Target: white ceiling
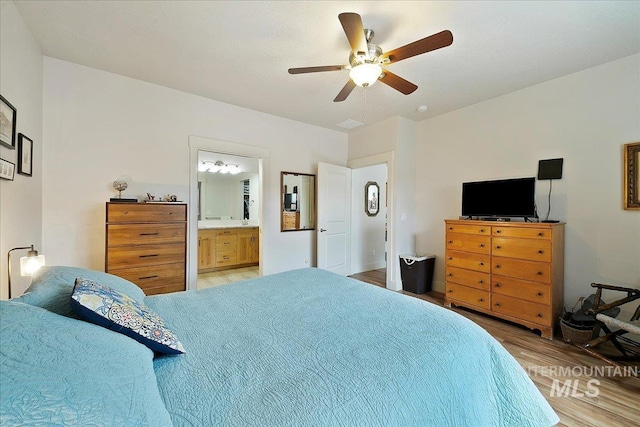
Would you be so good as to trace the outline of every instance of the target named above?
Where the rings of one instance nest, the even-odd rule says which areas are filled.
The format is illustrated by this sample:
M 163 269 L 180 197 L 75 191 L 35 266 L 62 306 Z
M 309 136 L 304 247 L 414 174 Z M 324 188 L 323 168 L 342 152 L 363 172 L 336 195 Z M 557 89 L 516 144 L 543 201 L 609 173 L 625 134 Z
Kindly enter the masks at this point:
M 526 87 L 640 52 L 640 1 L 434 1 L 415 2 L 379 1 L 71 1 L 40 1 L 14 1 L 45 55 L 111 72 L 235 105 L 340 131 L 336 124 L 350 119 L 369 124 L 397 115 L 419 121 Z M 350 47 L 338 19 L 340 12 L 355 12 L 361 15 L 365 27 L 375 30 L 374 42 L 388 51 L 445 29 L 451 30 L 455 39 L 452 46 L 389 65 L 389 70 L 418 85 L 419 89 L 407 97 L 379 82 L 366 90 L 357 87 L 345 102 L 333 103 L 334 98 L 348 80 L 348 71 L 288 75 L 287 68 L 347 64 Z M 414 111 L 421 104 L 429 105 L 426 114 Z

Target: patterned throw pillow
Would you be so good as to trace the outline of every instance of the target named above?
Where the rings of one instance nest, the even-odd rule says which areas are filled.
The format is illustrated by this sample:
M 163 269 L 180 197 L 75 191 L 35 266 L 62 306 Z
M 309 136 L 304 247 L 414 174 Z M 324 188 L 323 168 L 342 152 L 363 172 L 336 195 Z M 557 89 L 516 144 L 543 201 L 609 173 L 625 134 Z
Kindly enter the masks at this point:
M 71 303 L 73 310 L 85 320 L 126 335 L 145 345 L 157 353 L 177 354 L 185 353 L 183 346 L 172 331 L 165 327 L 163 319 L 143 304 L 134 300 L 122 292 L 101 284 L 82 278 L 77 278 L 71 298 Z

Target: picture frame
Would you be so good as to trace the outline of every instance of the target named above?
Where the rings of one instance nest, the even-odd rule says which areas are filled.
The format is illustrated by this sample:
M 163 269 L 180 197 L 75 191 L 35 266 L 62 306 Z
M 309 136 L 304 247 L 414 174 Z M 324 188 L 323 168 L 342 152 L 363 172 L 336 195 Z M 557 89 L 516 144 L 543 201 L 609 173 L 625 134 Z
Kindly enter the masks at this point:
M 7 180 L 12 181 L 14 180 L 15 172 L 15 164 L 7 160 L 0 158 L 0 178 L 3 179 Z
M 32 176 L 33 154 L 33 141 L 22 133 L 19 133 L 18 140 L 18 173 L 24 175 L 28 176 Z
M 0 96 L 0 144 L 10 149 L 15 149 L 16 139 L 16 132 L 17 110 L 12 104 L 1 95 Z
M 623 145 L 624 179 L 624 199 L 623 204 L 625 210 L 640 210 L 640 142 L 636 142 Z

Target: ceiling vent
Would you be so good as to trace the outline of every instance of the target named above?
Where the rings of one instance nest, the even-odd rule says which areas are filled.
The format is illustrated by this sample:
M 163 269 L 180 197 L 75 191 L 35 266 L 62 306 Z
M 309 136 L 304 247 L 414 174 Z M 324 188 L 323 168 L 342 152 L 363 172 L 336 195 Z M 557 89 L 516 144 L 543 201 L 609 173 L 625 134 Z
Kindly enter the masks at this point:
M 350 119 L 349 119 L 337 124 L 337 126 L 346 129 L 352 129 L 363 125 L 363 123 Z

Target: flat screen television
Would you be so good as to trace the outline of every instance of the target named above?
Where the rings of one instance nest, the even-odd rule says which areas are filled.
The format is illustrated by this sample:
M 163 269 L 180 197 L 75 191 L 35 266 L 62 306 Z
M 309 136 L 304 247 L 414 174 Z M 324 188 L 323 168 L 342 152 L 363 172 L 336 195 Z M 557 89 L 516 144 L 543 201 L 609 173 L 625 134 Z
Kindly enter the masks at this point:
M 462 194 L 462 215 L 470 217 L 493 218 L 505 218 L 518 217 L 531 218 L 536 216 L 535 195 L 535 177 L 526 178 L 470 182 L 463 183 Z

